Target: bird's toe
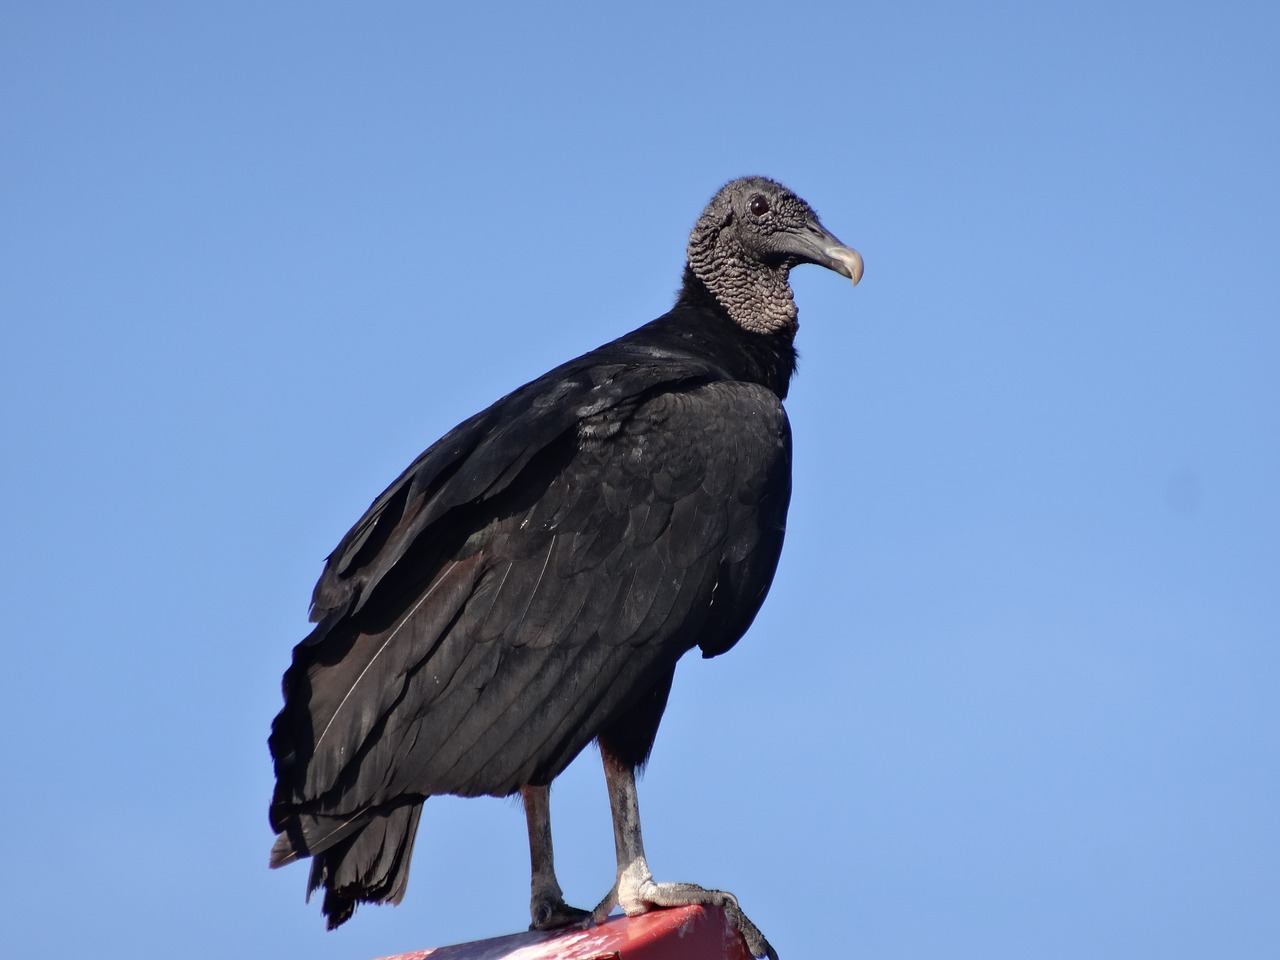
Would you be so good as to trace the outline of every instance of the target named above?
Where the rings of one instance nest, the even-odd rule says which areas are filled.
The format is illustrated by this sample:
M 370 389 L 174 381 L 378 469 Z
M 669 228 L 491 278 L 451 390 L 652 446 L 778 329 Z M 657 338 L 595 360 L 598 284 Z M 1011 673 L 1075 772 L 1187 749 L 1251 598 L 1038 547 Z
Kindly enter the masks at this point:
M 752 956 L 778 960 L 778 954 L 756 926 L 743 912 L 735 895 L 726 891 L 705 888 L 697 884 L 674 882 L 659 883 L 650 878 L 641 881 L 632 890 L 624 890 L 619 898 L 624 911 L 629 917 L 656 908 L 683 906 L 695 904 L 720 907 L 734 927 L 740 932 Z
M 586 922 L 592 917 L 591 912 L 566 904 L 562 898 L 543 899 L 531 905 L 531 930 L 551 930 Z

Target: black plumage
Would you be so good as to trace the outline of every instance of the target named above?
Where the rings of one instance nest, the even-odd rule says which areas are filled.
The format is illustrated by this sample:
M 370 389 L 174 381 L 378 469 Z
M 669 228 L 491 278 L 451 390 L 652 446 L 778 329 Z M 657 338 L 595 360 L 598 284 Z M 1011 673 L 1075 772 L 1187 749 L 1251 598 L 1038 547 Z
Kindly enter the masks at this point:
M 791 438 L 782 402 L 795 367 L 795 311 L 785 274 L 798 262 L 817 262 L 858 280 L 861 259 L 824 230 L 805 203 L 771 180 L 734 180 L 717 194 L 695 228 L 679 298 L 667 315 L 535 379 L 458 426 L 422 454 L 374 503 L 331 554 L 312 598 L 313 632 L 295 648 L 269 741 L 278 780 L 269 815 L 277 836 L 272 866 L 312 856 L 310 890 L 322 886 L 330 927 L 343 922 L 360 901 L 400 900 L 423 800 L 434 794 L 501 795 L 526 792 L 534 863 L 534 924 L 545 927 L 583 915 L 563 905 L 551 868 L 547 820 L 545 863 L 540 863 L 531 793 L 548 785 L 589 742 L 598 740 L 609 764 L 628 773 L 648 758 L 679 658 L 696 647 L 708 658 L 733 647 L 762 604 L 780 555 L 790 492 Z M 627 902 L 621 859 L 613 899 Z M 539 895 L 540 867 L 555 888 Z

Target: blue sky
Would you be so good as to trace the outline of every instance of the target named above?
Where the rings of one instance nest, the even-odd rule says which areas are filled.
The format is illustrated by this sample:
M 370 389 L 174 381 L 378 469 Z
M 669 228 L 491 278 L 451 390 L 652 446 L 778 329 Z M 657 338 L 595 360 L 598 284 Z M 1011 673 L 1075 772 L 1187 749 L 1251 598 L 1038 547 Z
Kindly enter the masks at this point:
M 747 638 L 725 658 L 684 662 L 640 797 L 654 873 L 733 889 L 785 958 L 1270 958 L 1280 939 L 1280 208 L 1280 7 L 1262 3 L 741 4 L 558 5 L 5 3 L 0 9 L 0 524 L 0 596 L 6 616 L 0 709 L 3 953 L 361 959 L 521 929 L 528 921 L 524 818 L 511 801 L 434 799 L 425 808 L 407 899 L 400 908 L 364 908 L 337 934 L 304 902 L 305 868 L 267 871 L 268 727 L 322 559 L 380 489 L 440 433 L 518 384 L 665 311 L 678 282 L 687 231 L 709 196 L 730 177 L 763 172 L 796 189 L 868 264 L 861 287 L 812 267 L 796 271 L 802 369 L 788 404 L 797 448 L 788 543 L 771 597 Z M 588 750 L 553 792 L 557 855 L 569 901 L 590 906 L 612 882 L 613 854 L 599 759 Z

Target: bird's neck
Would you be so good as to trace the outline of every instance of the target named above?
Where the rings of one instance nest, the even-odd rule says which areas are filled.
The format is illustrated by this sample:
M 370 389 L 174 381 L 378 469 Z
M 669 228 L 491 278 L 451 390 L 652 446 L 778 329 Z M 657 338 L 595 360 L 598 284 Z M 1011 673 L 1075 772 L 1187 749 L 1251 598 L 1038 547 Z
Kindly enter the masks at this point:
M 771 334 L 790 330 L 793 335 L 797 324 L 797 311 L 786 268 L 770 268 L 747 256 L 734 256 L 713 244 L 690 244 L 687 272 L 693 274 L 736 323 L 745 330 L 759 334 Z
M 775 329 L 754 329 L 740 322 L 731 308 L 720 300 L 690 268 L 686 267 L 681 288 L 673 314 L 680 315 L 692 314 L 697 317 L 694 325 L 721 342 L 728 340 L 734 344 L 742 369 L 734 374 L 742 379 L 761 383 L 774 391 L 781 398 L 785 398 L 796 366 L 794 338 L 798 328 L 795 317 L 795 305 L 787 289 L 787 301 L 790 305 L 790 322 L 777 325 Z

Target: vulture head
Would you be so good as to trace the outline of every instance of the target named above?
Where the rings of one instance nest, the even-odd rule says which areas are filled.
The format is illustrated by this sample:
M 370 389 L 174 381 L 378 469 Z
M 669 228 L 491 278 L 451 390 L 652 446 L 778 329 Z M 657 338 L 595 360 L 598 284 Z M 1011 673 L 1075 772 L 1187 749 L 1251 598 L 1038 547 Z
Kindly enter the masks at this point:
M 796 328 L 796 309 L 788 281 L 789 269 L 805 262 L 821 265 L 858 283 L 864 270 L 861 255 L 826 230 L 807 203 L 779 183 L 766 178 L 754 177 L 733 180 L 718 191 L 694 225 L 687 248 L 688 268 L 742 328 L 762 335 Z

